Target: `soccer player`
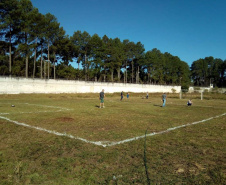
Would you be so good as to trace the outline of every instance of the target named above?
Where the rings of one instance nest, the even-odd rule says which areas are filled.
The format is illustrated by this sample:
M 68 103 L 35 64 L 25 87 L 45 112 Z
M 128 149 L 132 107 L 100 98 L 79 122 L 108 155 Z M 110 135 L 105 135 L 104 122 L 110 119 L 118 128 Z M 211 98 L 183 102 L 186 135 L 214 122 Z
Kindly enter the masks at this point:
M 102 91 L 100 93 L 100 98 L 99 96 L 100 102 L 100 107 L 98 108 L 105 108 L 104 105 L 104 100 L 105 94 L 104 93 L 104 89 L 102 89 Z
M 121 97 L 120 101 L 122 101 L 123 97 L 123 90 L 121 93 Z
M 166 96 L 165 92 L 162 96 L 162 99 L 163 103 L 162 107 L 165 107 L 166 100 Z
M 192 104 L 192 102 L 190 98 L 187 103 L 188 106 L 191 106 Z
M 147 100 L 149 97 L 149 95 L 147 91 L 146 98 Z

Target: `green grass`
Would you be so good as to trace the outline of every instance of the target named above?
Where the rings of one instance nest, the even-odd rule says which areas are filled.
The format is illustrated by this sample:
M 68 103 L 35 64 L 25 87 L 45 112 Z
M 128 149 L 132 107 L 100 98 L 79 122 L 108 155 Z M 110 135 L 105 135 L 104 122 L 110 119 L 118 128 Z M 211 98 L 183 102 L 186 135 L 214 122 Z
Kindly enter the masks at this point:
M 58 136 L 34 129 L 16 125 L 0 118 L 0 184 L 146 184 L 147 180 L 144 162 L 146 160 L 151 184 L 226 184 L 226 148 L 226 140 L 225 131 L 226 115 L 203 123 L 182 128 L 163 134 L 146 138 L 146 158 L 144 161 L 144 138 L 126 143 L 105 148 L 66 137 Z M 165 108 L 161 107 L 161 94 L 151 94 L 147 101 L 144 94 L 131 94 L 128 101 L 125 96 L 121 103 L 119 93 L 114 94 L 106 94 L 105 103 L 106 108 L 99 109 L 98 94 L 64 94 L 56 95 L 52 94 L 40 95 L 33 94 L 11 95 L 0 95 L 0 116 L 26 124 L 73 135 L 93 141 L 108 141 L 113 142 L 144 135 L 147 129 L 147 133 L 158 132 L 177 126 L 202 120 L 226 113 L 226 101 L 222 95 L 217 99 L 215 94 L 210 94 L 202 101 L 198 98 L 192 98 L 194 104 L 191 108 L 186 106 L 187 98 L 180 100 L 178 94 L 169 94 Z M 188 96 L 195 96 L 193 93 Z M 16 107 L 11 107 L 12 103 Z

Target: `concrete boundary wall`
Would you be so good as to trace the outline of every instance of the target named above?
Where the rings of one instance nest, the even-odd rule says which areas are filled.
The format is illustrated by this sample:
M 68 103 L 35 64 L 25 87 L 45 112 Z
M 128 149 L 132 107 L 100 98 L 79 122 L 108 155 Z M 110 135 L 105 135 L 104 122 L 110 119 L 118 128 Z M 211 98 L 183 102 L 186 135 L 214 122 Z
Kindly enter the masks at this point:
M 41 79 L 14 78 L 6 77 L 0 77 L 0 94 L 9 94 L 32 93 L 57 93 L 55 94 L 62 93 L 99 93 L 104 88 L 106 93 L 111 93 L 124 91 L 125 92 L 135 92 L 133 93 L 147 92 L 151 93 L 158 92 L 165 92 L 172 93 L 172 89 L 174 89 L 176 93 L 180 93 L 181 86 L 174 86 L 158 85 L 136 84 L 113 83 L 99 82 L 87 82 L 83 81 L 63 80 L 55 80 L 51 79 L 47 80 Z

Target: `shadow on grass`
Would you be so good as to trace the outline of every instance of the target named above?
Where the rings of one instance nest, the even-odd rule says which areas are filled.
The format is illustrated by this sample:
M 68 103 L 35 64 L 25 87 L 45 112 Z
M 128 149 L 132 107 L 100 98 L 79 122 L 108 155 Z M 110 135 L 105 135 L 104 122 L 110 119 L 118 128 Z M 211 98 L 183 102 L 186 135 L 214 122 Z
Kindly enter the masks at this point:
M 152 106 L 162 107 L 162 105 L 153 104 L 155 105 Z

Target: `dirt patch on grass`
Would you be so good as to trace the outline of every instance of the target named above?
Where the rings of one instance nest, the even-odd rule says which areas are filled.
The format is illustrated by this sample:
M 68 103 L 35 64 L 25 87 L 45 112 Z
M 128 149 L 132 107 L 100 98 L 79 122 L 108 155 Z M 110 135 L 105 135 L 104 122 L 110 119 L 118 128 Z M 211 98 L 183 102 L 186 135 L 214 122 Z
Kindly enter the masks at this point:
M 74 121 L 74 118 L 66 117 L 61 117 L 59 118 L 56 119 L 63 122 L 70 122 Z

